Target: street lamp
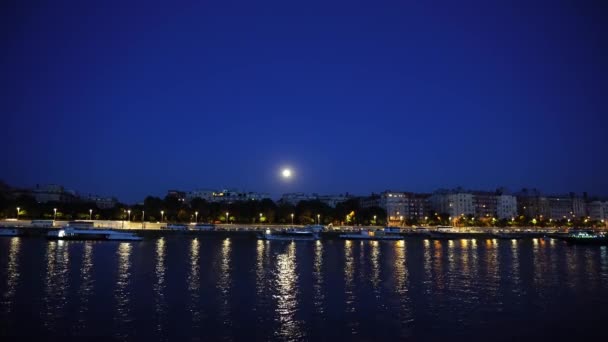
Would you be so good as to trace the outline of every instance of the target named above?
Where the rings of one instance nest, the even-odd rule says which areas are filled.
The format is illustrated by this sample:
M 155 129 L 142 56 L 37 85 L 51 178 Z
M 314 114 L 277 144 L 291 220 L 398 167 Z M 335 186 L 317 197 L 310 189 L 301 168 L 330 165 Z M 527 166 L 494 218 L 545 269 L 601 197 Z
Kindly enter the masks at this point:
M 162 224 L 163 220 L 164 211 L 161 210 L 161 222 Z
M 142 220 L 141 218 L 142 222 L 142 229 L 143 229 L 145 224 L 144 221 L 145 223 L 144 219 L 145 215 L 145 211 L 143 209 L 142 212 Z
M 92 209 L 89 209 L 89 211 L 90 215 L 89 220 L 92 220 Z
M 17 209 L 17 221 L 19 219 L 20 207 L 15 208 Z
M 53 222 L 54 221 L 56 220 L 57 208 L 52 209 L 54 210 Z
M 321 224 L 319 223 L 320 221 L 320 214 L 317 214 L 317 225 Z
M 377 223 L 376 219 L 377 217 L 377 215 L 375 215 L 373 216 L 374 220 L 374 225 L 378 224 Z
M 294 221 L 294 215 L 292 212 L 290 216 L 291 216 L 291 223 L 293 227 Z
M 195 223 L 199 222 L 198 221 L 198 211 L 195 211 Z
M 127 210 L 128 216 L 128 221 L 130 221 L 130 216 L 131 210 Z
M 226 222 L 228 225 L 229 219 L 229 212 L 226 212 Z
M 261 223 L 263 215 L 262 213 L 259 213 L 260 220 L 258 221 Z

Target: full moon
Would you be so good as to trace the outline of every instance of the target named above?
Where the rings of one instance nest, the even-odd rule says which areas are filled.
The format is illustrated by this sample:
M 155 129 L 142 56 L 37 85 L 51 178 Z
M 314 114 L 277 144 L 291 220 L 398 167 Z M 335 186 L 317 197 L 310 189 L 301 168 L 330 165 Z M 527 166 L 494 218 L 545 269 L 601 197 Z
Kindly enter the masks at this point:
M 292 171 L 289 169 L 283 169 L 282 172 L 282 177 L 285 178 L 290 178 L 292 175 Z

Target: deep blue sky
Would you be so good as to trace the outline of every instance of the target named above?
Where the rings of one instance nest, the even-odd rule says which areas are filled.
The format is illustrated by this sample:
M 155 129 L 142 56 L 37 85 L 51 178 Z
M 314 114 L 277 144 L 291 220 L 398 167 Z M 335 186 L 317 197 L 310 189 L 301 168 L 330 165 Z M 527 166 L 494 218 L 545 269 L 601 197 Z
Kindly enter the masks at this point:
M 603 1 L 306 1 L 192 1 L 188 2 L 74 1 L 3 1 L 1 10 L 0 101 L 2 116 L 0 178 L 13 185 L 28 186 L 38 183 L 58 183 L 79 191 L 118 196 L 122 201 L 135 202 L 150 194 L 163 195 L 167 189 L 233 187 L 276 194 L 293 191 L 363 194 L 387 189 L 417 191 L 459 186 L 480 189 L 537 187 L 548 193 L 570 191 L 608 195 L 608 84 L 607 2 Z M 297 176 L 288 185 L 276 177 L 282 164 L 294 167 Z

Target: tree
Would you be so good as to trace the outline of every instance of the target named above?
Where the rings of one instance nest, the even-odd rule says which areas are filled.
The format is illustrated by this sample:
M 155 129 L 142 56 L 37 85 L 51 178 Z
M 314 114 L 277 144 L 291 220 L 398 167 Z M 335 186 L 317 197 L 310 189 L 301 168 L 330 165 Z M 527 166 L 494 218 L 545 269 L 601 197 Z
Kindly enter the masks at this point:
M 191 210 L 195 212 L 198 212 L 198 216 L 200 220 L 209 222 L 210 209 L 209 204 L 206 200 L 198 197 L 191 200 L 190 205 Z
M 160 218 L 160 211 L 164 209 L 164 205 L 162 200 L 157 197 L 149 196 L 145 198 L 143 208 L 149 216 L 159 216 Z
M 277 207 L 276 213 L 276 217 L 275 219 L 277 223 L 291 223 L 291 214 L 295 213 L 295 206 L 292 205 L 288 203 L 280 203 Z M 294 216 L 294 224 L 296 220 L 295 214 Z

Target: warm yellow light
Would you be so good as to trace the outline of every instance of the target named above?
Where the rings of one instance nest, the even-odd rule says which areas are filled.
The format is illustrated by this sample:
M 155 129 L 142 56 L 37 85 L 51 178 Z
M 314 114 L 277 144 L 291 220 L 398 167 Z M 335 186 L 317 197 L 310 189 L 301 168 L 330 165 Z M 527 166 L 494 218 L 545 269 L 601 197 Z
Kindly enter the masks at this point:
M 290 178 L 292 175 L 292 171 L 289 169 L 284 169 L 283 168 L 282 173 L 283 178 Z

